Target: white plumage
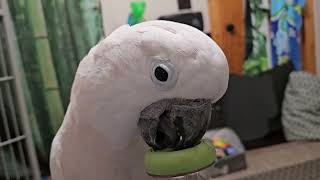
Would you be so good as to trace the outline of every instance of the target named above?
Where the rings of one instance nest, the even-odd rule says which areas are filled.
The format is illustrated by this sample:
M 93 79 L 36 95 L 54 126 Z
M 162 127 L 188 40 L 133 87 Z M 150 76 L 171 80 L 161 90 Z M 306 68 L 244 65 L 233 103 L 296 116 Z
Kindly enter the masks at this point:
M 152 103 L 165 98 L 186 98 L 191 99 L 204 98 L 216 101 L 223 95 L 227 87 L 229 72 L 226 57 L 214 41 L 198 30 L 189 26 L 165 21 L 150 21 L 130 27 L 122 26 L 90 50 L 88 54 L 81 62 L 77 71 L 72 90 L 70 102 L 64 121 L 55 138 L 52 145 L 50 166 L 53 180 L 138 180 L 151 179 L 144 173 L 143 157 L 146 147 L 139 133 L 137 124 L 141 110 Z M 168 75 L 176 79 L 171 82 L 160 84 L 152 80 L 154 63 L 159 59 L 173 66 Z

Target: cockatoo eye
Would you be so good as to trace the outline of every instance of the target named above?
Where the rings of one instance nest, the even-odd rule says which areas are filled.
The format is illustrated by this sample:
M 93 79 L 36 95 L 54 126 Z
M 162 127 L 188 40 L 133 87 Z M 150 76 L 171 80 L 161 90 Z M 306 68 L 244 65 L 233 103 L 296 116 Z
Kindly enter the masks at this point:
M 162 82 L 166 82 L 168 80 L 168 76 L 169 76 L 167 67 L 161 64 L 162 65 L 157 66 L 154 71 L 154 75 L 156 79 Z
M 178 74 L 173 64 L 172 65 L 168 59 L 161 58 L 159 57 L 155 57 L 153 62 L 152 65 L 151 78 L 156 87 L 162 90 L 168 90 L 174 87 L 177 81 L 178 75 Z

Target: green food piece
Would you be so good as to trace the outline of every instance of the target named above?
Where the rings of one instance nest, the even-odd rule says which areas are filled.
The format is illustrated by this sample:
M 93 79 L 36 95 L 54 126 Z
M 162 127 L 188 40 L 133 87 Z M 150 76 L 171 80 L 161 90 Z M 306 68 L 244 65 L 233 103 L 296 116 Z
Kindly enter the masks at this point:
M 203 140 L 201 143 L 191 148 L 181 150 L 177 151 L 157 151 L 149 150 L 145 155 L 145 167 L 148 174 L 154 176 L 178 176 L 196 172 L 205 168 L 213 164 L 216 158 L 215 150 L 211 142 L 207 140 Z

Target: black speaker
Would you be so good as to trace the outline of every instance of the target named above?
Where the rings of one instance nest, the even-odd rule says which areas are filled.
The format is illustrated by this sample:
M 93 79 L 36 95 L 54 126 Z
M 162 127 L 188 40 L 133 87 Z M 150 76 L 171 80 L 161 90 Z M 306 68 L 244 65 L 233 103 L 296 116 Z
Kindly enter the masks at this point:
M 189 25 L 194 27 L 202 31 L 204 30 L 204 26 L 203 17 L 201 12 L 193 12 L 191 13 L 186 13 L 176 14 L 164 16 L 159 17 L 159 20 L 163 20 L 172 21 Z
M 178 0 L 178 6 L 180 10 L 185 9 L 191 9 L 191 0 Z

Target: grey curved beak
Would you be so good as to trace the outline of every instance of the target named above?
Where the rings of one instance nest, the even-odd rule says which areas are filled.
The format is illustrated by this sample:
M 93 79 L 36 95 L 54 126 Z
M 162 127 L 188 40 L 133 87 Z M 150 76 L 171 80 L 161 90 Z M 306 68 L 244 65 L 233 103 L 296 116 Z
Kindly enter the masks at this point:
M 173 99 L 163 99 L 148 106 L 141 112 L 139 121 L 138 122 L 138 126 L 141 130 L 141 134 L 145 142 L 151 147 L 156 150 L 170 149 L 177 150 L 188 148 L 193 146 L 200 142 L 200 141 L 207 129 L 211 116 L 211 100 L 207 99 L 182 99 L 177 98 Z

